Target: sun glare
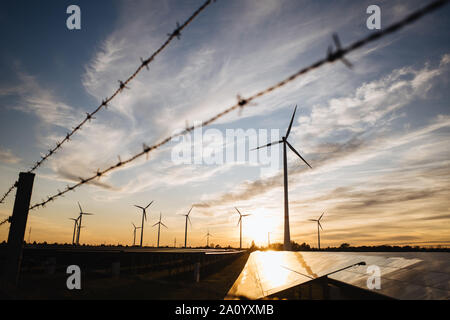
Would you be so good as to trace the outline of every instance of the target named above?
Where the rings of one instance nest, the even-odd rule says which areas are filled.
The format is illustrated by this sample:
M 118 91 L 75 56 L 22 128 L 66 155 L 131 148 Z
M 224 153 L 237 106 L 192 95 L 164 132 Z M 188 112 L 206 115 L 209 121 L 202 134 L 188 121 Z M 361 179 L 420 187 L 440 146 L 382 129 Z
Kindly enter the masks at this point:
M 267 213 L 254 211 L 243 224 L 243 237 L 249 242 L 254 241 L 256 246 L 267 246 L 268 242 L 268 233 L 271 233 L 270 237 L 271 241 L 276 239 L 274 235 L 278 228 L 280 224 L 280 219 L 276 219 L 276 215 L 268 215 Z

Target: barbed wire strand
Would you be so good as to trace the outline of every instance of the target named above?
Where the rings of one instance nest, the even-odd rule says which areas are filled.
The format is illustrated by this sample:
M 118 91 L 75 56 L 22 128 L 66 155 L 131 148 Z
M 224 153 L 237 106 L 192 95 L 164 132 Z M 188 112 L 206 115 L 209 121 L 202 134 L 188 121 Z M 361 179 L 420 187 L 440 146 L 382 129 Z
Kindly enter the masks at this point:
M 27 173 L 31 173 L 41 166 L 44 161 L 45 161 L 59 150 L 64 143 L 68 142 L 73 135 L 85 124 L 92 119 L 96 119 L 93 116 L 99 112 L 103 108 L 107 108 L 107 106 L 124 88 L 128 88 L 127 86 L 140 72 L 145 67 L 148 71 L 148 66 L 156 57 L 159 54 L 165 49 L 174 38 L 180 39 L 181 33 L 195 18 L 213 2 L 217 0 L 206 0 L 181 26 L 177 21 L 177 27 L 172 33 L 168 34 L 168 39 L 147 59 L 141 59 L 141 64 L 129 78 L 123 82 L 119 80 L 119 87 L 110 97 L 105 99 L 92 113 L 86 113 L 86 117 L 64 137 L 61 141 L 57 142 L 55 147 L 51 149 L 27 171 Z M 17 180 L 0 199 L 0 203 L 3 203 L 4 201 L 17 185 Z
M 8 196 L 16 187 L 18 182 L 18 180 L 16 180 L 12 186 L 6 191 L 0 200 L 0 204 L 3 203 L 3 202 Z
M 206 126 L 214 122 L 218 119 L 235 110 L 240 108 L 244 108 L 252 101 L 277 89 L 293 81 L 299 77 L 328 63 L 333 63 L 341 59 L 349 53 L 359 48 L 380 38 L 397 31 L 441 7 L 450 0 L 438 0 L 410 14 L 400 21 L 391 25 L 383 30 L 375 32 L 368 36 L 351 44 L 345 48 L 341 48 L 337 40 L 337 35 L 333 35 L 336 43 L 336 50 L 328 52 L 327 57 L 318 61 L 307 67 L 301 69 L 287 78 L 270 87 L 255 94 L 245 99 L 238 96 L 238 102 L 234 105 L 217 114 L 199 125 L 188 127 L 180 132 L 170 136 L 151 146 L 143 145 L 143 150 L 124 161 L 120 160 L 114 165 L 102 171 L 97 170 L 96 174 L 86 179 L 80 178 L 80 182 L 71 186 L 68 186 L 64 191 L 60 191 L 52 196 L 47 197 L 47 199 L 30 207 L 31 210 L 41 207 L 45 207 L 46 204 L 81 186 L 94 180 L 114 170 L 132 162 L 144 155 L 148 155 L 151 151 L 155 150 L 171 141 L 173 138 L 187 134 L 200 126 Z
M 10 217 L 7 218 L 0 222 L 0 226 L 10 221 Z

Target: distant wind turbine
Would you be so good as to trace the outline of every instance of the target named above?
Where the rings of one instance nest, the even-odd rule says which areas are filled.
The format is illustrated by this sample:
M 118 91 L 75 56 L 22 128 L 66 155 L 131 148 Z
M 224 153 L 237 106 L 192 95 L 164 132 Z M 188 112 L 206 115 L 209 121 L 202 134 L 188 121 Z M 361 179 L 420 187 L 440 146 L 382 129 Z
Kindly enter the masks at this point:
M 238 213 L 240 217 L 238 223 L 239 226 L 240 224 L 240 249 L 242 249 L 242 218 L 248 216 L 252 215 L 250 214 L 244 214 L 246 215 L 241 214 L 241 213 L 235 206 L 235 208 Z
M 82 226 L 82 219 L 83 215 L 93 215 L 92 213 L 88 213 L 84 212 L 83 211 L 79 202 L 78 201 L 78 205 L 80 210 L 80 214 L 78 218 L 79 220 L 78 225 L 77 242 L 76 240 L 77 245 L 79 245 L 80 233 Z
M 142 209 L 142 217 L 141 232 L 140 247 L 142 247 L 143 243 L 143 239 L 144 223 L 144 219 L 147 220 L 146 211 L 146 209 L 155 201 L 151 201 L 145 208 L 137 205 L 133 205 L 136 207 Z
M 283 151 L 284 173 L 284 250 L 287 251 L 291 250 L 290 232 L 289 221 L 289 214 L 288 191 L 288 182 L 287 159 L 287 153 L 286 146 L 290 148 L 308 167 L 312 169 L 312 168 L 304 158 L 295 149 L 287 140 L 289 136 L 291 130 L 297 107 L 296 105 L 287 131 L 285 137 L 278 141 L 273 141 L 266 145 L 258 147 L 252 150 L 262 149 L 261 148 L 267 147 L 281 143 L 283 144 Z
M 160 212 L 160 217 L 159 221 L 152 226 L 153 227 L 157 225 L 158 225 L 158 235 L 157 246 L 159 249 L 160 237 L 160 231 L 161 225 L 165 227 L 165 228 L 169 228 L 167 226 L 162 223 L 161 218 L 161 214 Z
M 321 216 L 317 219 L 309 219 L 309 221 L 312 221 L 317 222 L 318 241 L 318 248 L 320 251 L 320 233 L 319 226 L 323 231 L 323 229 L 320 222 L 321 219 L 324 214 L 324 211 Z
M 31 229 L 31 228 L 30 226 L 28 238 L 28 243 L 30 243 Z
M 132 223 L 132 224 L 134 228 L 133 237 L 133 246 L 135 246 L 136 232 L 136 230 L 142 228 L 140 227 L 136 227 L 134 223 Z
M 212 236 L 209 232 L 209 228 L 207 232 L 207 233 L 204 237 L 208 238 L 207 239 L 207 247 L 209 247 L 209 237 Z
M 192 206 L 191 208 L 186 215 L 182 215 L 186 217 L 185 224 L 185 242 L 184 246 L 186 249 L 187 245 L 187 229 L 188 231 L 187 227 L 188 221 L 191 226 L 192 228 L 192 226 L 189 216 L 190 213 L 193 208 Z
M 78 222 L 79 216 L 78 218 L 74 219 L 76 218 L 69 218 L 69 220 L 73 220 L 74 222 L 73 238 L 72 245 L 76 244 L 75 243 L 75 236 L 77 232 Z

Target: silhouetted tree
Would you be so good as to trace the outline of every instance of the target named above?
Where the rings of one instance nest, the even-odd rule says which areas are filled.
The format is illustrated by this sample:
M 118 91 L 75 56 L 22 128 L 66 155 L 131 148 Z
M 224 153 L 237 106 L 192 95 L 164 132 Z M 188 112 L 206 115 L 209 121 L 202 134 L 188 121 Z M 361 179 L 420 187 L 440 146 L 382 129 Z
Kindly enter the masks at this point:
M 342 243 L 339 248 L 343 249 L 347 249 L 350 248 L 350 244 L 348 243 Z

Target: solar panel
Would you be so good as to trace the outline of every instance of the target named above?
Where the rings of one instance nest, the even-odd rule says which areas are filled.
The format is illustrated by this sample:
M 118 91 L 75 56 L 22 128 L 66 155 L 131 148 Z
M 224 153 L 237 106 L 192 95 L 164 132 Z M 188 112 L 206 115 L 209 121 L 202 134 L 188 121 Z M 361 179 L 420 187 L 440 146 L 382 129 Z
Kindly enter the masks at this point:
M 395 299 L 450 299 L 450 253 L 426 253 L 422 252 L 410 253 L 367 253 L 345 252 L 318 252 L 256 251 L 251 254 L 243 270 L 227 295 L 228 299 L 243 297 L 250 299 L 259 299 L 310 281 L 354 264 L 364 261 L 366 265 L 354 267 L 331 274 L 329 278 L 367 290 L 373 291 Z M 368 279 L 375 274 L 368 272 L 370 266 L 376 266 L 380 272 L 380 288 L 368 288 Z

